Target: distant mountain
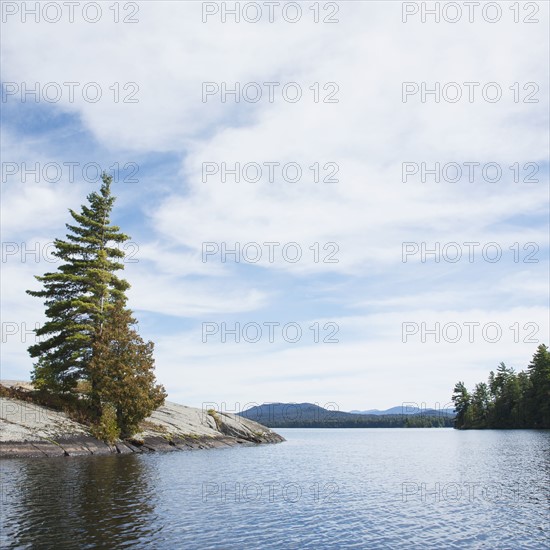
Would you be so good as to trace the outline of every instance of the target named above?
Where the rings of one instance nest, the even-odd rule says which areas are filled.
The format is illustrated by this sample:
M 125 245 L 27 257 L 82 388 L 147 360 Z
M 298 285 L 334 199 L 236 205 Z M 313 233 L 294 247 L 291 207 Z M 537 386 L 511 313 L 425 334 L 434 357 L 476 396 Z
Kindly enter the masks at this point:
M 321 421 L 326 422 L 338 419 L 346 419 L 352 415 L 346 412 L 326 409 L 314 404 L 308 403 L 268 403 L 253 407 L 239 414 L 244 417 L 250 419 L 254 418 L 261 419 L 268 422 L 296 422 L 294 421 L 306 422 Z
M 445 414 L 451 416 L 455 415 L 454 409 L 447 408 L 441 409 L 422 409 L 408 405 L 400 405 L 384 410 L 373 409 L 361 411 L 359 410 L 353 410 L 349 412 L 353 414 L 370 415 L 387 415 L 400 414 L 411 415 L 420 413 L 432 415 L 435 414 Z
M 317 405 L 309 403 L 267 403 L 242 411 L 239 415 L 272 428 L 291 427 L 339 427 L 343 428 L 362 427 L 451 427 L 453 423 L 452 415 L 448 413 L 434 410 L 425 410 L 403 414 L 403 407 L 395 407 L 387 410 L 392 412 L 381 411 L 357 413 L 326 409 Z

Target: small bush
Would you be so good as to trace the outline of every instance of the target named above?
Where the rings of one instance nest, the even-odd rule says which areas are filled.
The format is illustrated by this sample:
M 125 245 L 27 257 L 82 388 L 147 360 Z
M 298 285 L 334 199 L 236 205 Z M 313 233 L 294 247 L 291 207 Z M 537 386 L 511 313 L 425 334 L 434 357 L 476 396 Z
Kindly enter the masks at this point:
M 91 430 L 92 435 L 98 439 L 102 440 L 109 444 L 113 444 L 115 440 L 119 438 L 120 434 L 120 430 L 117 423 L 117 416 L 114 407 L 110 405 L 106 405 L 103 409 L 101 416 L 98 422 L 92 425 Z

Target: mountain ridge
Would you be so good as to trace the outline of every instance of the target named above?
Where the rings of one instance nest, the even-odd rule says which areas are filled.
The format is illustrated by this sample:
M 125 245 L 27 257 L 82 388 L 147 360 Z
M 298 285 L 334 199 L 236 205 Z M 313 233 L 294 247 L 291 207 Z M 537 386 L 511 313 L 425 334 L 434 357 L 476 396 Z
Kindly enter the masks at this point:
M 355 409 L 348 412 L 352 414 L 376 415 L 393 414 L 406 414 L 404 415 L 416 414 L 422 412 L 426 414 L 442 413 L 443 414 L 454 415 L 454 409 L 446 408 L 439 408 L 441 409 L 431 408 L 414 407 L 408 404 L 406 405 L 401 405 L 392 407 L 382 410 L 378 409 L 360 410 Z
M 275 402 L 254 406 L 237 414 L 271 428 L 298 427 L 453 427 L 454 414 L 444 410 L 426 409 L 388 414 L 383 411 L 376 413 L 358 413 L 327 409 L 312 403 L 289 403 Z

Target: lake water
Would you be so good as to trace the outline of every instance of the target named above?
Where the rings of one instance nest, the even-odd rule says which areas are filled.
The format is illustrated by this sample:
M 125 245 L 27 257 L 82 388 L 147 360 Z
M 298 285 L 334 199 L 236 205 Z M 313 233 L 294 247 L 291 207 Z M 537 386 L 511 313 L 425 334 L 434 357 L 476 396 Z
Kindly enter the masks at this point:
M 550 431 L 457 431 L 450 429 L 287 429 L 278 431 L 289 440 L 283 444 L 145 455 L 1 460 L 2 496 L 0 519 L 0 545 L 4 548 L 122 548 L 127 547 L 201 549 L 310 549 L 488 548 L 492 549 L 550 548 Z

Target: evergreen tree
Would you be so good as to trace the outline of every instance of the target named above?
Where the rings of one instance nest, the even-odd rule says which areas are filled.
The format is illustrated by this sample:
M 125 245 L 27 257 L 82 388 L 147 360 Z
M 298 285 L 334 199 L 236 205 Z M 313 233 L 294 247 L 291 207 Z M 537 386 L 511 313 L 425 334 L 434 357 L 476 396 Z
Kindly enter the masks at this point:
M 164 402 L 164 388 L 155 384 L 152 342 L 144 343 L 132 326 L 135 322 L 130 311 L 125 306 L 127 300 L 125 292 L 129 287 L 129 283 L 115 274 L 125 267 L 120 261 L 125 254 L 118 246 L 130 238 L 110 223 L 110 216 L 115 199 L 110 188 L 112 178 L 103 173 L 100 191 L 87 195 L 88 205 L 82 205 L 80 213 L 69 210 L 75 224 L 65 224 L 69 232 L 64 240 L 56 239 L 54 255 L 63 262 L 55 272 L 36 277 L 43 285 L 43 291 L 26 291 L 31 295 L 45 299 L 47 322 L 35 332 L 47 339 L 29 347 L 30 356 L 37 359 L 32 376 L 35 386 L 50 393 L 63 395 L 75 389 L 78 382 L 84 381 L 93 421 L 105 425 L 115 409 L 117 426 L 107 426 L 110 439 L 114 429 L 126 435 L 137 427 L 137 423 Z
M 528 370 L 531 382 L 531 388 L 529 394 L 529 416 L 534 428 L 550 428 L 550 353 L 546 345 L 542 344 L 538 346 L 537 350 L 528 366 Z
M 114 275 L 125 266 L 117 260 L 124 258 L 124 252 L 114 245 L 125 242 L 129 237 L 121 233 L 118 227 L 110 225 L 109 217 L 115 200 L 110 191 L 111 177 L 103 173 L 100 193 L 94 192 L 87 197 L 89 205 L 82 205 L 80 213 L 68 210 L 76 224 L 66 224 L 68 232 L 66 240 L 56 239 L 53 255 L 63 262 L 55 272 L 36 277 L 43 285 L 43 291 L 26 291 L 31 295 L 45 299 L 47 322 L 36 331 L 37 336 L 47 336 L 45 340 L 29 347 L 30 356 L 38 359 L 32 377 L 36 386 L 54 392 L 64 392 L 73 389 L 79 379 L 89 380 L 94 385 L 88 367 L 91 357 L 91 347 L 95 335 L 100 332 L 111 302 L 117 299 L 125 300 L 125 292 L 130 284 Z
M 455 385 L 453 397 L 456 413 L 455 428 L 550 428 L 550 353 L 546 345 L 540 344 L 527 370 L 517 373 L 502 362 L 497 368 L 497 372 L 490 371 L 488 384 L 481 383 L 476 385 L 473 395 L 470 397 L 463 383 L 459 382 Z
M 532 425 L 531 419 L 529 417 L 529 397 L 532 390 L 532 382 L 528 372 L 523 371 L 518 373 L 517 377 L 517 381 L 519 392 L 519 400 L 513 412 L 514 418 L 517 418 L 517 427 L 522 428 L 526 428 Z
M 518 381 L 514 369 L 506 366 L 502 361 L 497 368 L 497 372 L 496 376 L 491 370 L 489 381 L 491 392 L 494 398 L 494 409 L 490 427 L 501 428 L 509 428 L 516 427 L 517 420 L 514 416 L 514 411 L 516 411 L 520 400 L 520 393 Z
M 458 428 L 464 428 L 467 419 L 467 415 L 470 405 L 470 397 L 466 388 L 464 382 L 458 382 L 455 386 L 452 400 L 455 406 L 456 417 L 455 420 L 455 426 Z
M 474 392 L 471 399 L 471 421 L 474 427 L 485 428 L 488 424 L 488 419 L 490 412 L 490 405 L 491 407 L 489 390 L 487 384 L 482 382 L 476 385 Z
M 102 411 L 112 407 L 116 412 L 116 423 L 123 437 L 132 435 L 138 427 L 140 421 L 148 416 L 163 403 L 166 395 L 163 387 L 155 384 L 153 351 L 154 345 L 151 341 L 145 343 L 133 327 L 136 323 L 131 311 L 119 300 L 115 304 L 106 320 L 102 332 L 94 342 L 90 369 L 92 377 L 97 380 L 98 392 Z

